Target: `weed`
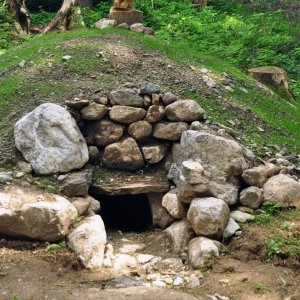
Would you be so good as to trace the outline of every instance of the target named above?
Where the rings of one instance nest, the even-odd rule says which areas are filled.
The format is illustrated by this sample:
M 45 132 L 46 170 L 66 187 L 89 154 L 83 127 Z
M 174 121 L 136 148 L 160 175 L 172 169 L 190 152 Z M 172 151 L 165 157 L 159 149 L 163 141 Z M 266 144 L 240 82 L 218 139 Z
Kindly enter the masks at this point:
M 259 293 L 265 290 L 266 288 L 264 284 L 260 283 L 254 283 L 252 286 L 253 290 L 254 288 L 255 293 Z
M 56 253 L 55 254 L 60 250 L 66 247 L 66 244 L 64 240 L 58 243 L 48 244 L 46 247 L 46 252 L 52 253 Z

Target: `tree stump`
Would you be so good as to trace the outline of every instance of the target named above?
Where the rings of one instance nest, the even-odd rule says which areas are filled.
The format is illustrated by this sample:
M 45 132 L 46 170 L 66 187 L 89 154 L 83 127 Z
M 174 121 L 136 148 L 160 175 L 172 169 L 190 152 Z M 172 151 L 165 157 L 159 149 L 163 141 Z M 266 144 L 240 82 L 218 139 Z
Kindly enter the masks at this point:
M 135 23 L 142 23 L 143 13 L 140 11 L 134 9 L 126 10 L 119 10 L 112 7 L 110 10 L 109 19 L 112 19 L 116 21 L 117 25 L 124 23 L 128 24 L 130 26 Z
M 248 73 L 251 77 L 264 84 L 273 90 L 279 95 L 284 98 L 288 100 L 295 100 L 294 96 L 290 88 L 285 70 L 277 67 L 269 66 L 268 67 L 264 67 L 254 68 L 248 70 Z

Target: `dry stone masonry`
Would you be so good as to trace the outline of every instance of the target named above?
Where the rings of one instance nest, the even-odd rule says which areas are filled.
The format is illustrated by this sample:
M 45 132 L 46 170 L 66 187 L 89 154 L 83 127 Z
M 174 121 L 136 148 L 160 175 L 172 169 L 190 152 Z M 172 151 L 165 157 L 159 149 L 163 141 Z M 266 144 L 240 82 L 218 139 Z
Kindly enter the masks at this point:
M 167 265 L 180 273 L 185 268 L 181 258 L 188 261 L 191 269 L 198 269 L 211 257 L 220 255 L 224 247 L 221 242 L 242 234 L 239 223 L 249 222 L 256 217 L 250 212 L 258 213 L 263 201 L 270 201 L 284 207 L 300 207 L 300 156 L 293 157 L 293 163 L 279 154 L 273 160 L 257 164 L 252 152 L 235 139 L 235 132 L 222 124 L 210 124 L 203 109 L 193 100 L 183 99 L 169 92 L 164 93 L 157 84 L 143 83 L 139 89 L 120 88 L 95 98 L 91 101 L 77 98 L 65 102 L 69 111 L 59 105 L 48 103 L 40 106 L 16 123 L 14 131 L 16 145 L 27 162 L 19 162 L 14 172 L 0 172 L 0 184 L 7 184 L 0 194 L 0 234 L 50 241 L 66 238 L 69 246 L 77 255 L 83 266 L 93 270 L 106 267 L 129 275 L 131 268 L 142 267 L 153 286 L 182 285 L 189 287 L 199 287 L 199 274 L 194 273 L 186 284 L 180 276 L 163 282 L 160 277 L 153 274 L 158 268 Z M 92 165 L 140 174 L 152 167 L 166 170 L 169 183 L 161 188 L 158 180 L 154 186 L 127 181 L 118 191 L 114 186 L 113 179 L 110 189 L 101 192 L 106 195 L 130 194 L 146 194 L 152 219 L 152 226 L 162 228 L 172 244 L 177 257 L 163 260 L 150 254 L 130 255 L 141 248 L 131 245 L 117 253 L 111 244 L 107 243 L 106 229 L 101 216 L 101 194 L 98 201 L 89 195 L 90 187 L 93 183 L 91 166 L 87 166 L 88 159 Z M 61 196 L 19 188 L 8 188 L 18 178 L 29 175 L 32 171 L 36 174 L 53 174 L 59 183 Z M 82 217 L 78 223 L 77 215 Z

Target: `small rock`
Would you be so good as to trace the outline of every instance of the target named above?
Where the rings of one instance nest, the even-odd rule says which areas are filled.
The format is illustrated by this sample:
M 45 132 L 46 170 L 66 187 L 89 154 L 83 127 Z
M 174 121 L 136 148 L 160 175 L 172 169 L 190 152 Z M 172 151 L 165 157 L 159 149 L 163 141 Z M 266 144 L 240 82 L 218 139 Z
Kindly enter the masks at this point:
M 219 252 L 222 248 L 223 247 L 221 243 L 217 241 L 211 240 L 207 238 L 203 237 L 198 237 L 191 240 L 188 247 L 188 255 L 190 264 L 192 268 L 196 270 L 200 268 L 204 263 L 212 257 L 219 257 Z
M 237 222 L 241 223 L 245 223 L 249 221 L 251 221 L 255 219 L 255 216 L 236 210 L 237 211 L 233 211 L 230 213 L 230 217 Z
M 141 84 L 140 89 L 140 93 L 143 95 L 147 95 L 151 96 L 153 94 L 159 94 L 160 92 L 160 86 L 158 85 L 146 82 L 145 82 Z
M 177 219 L 183 219 L 186 214 L 186 210 L 184 207 L 183 203 L 180 201 L 179 200 L 176 193 L 176 190 L 173 190 L 164 195 L 163 199 L 162 200 L 162 206 L 167 209 L 167 210 L 171 216 Z
M 154 105 L 150 106 L 147 112 L 145 119 L 147 121 L 150 123 L 155 123 L 161 121 L 165 113 L 165 108 L 163 106 L 159 105 Z
M 155 138 L 167 140 L 175 142 L 176 141 L 180 140 L 181 136 L 182 133 L 188 129 L 188 124 L 183 122 L 163 122 L 161 123 L 157 123 L 154 128 L 153 131 L 153 135 Z
M 26 174 L 28 174 L 32 173 L 32 168 L 30 164 L 26 162 L 18 162 L 17 165 L 17 170 Z
M 91 121 L 98 120 L 102 119 L 106 114 L 108 110 L 108 108 L 101 104 L 93 103 L 86 107 L 85 107 L 80 111 L 82 119 Z
M 62 57 L 62 60 L 64 61 L 68 61 L 73 57 L 69 55 L 66 55 Z
M 184 282 L 183 278 L 181 277 L 176 277 L 173 282 L 173 286 L 181 286 Z
M 142 152 L 145 159 L 149 164 L 155 164 L 161 161 L 165 156 L 167 152 L 168 147 L 164 145 L 160 144 L 153 144 L 151 145 L 142 146 L 141 148 Z
M 126 88 L 121 89 L 115 90 L 110 93 L 108 98 L 109 98 L 111 105 L 129 106 L 134 107 L 143 107 L 144 102 L 142 97 L 139 96 L 134 90 Z
M 197 121 L 202 119 L 205 112 L 194 100 L 180 100 L 171 104 L 166 107 L 166 117 L 171 121 L 179 121 L 190 122 Z
M 124 244 L 119 250 L 120 252 L 124 254 L 133 253 L 139 250 L 144 250 L 146 246 L 143 244 Z
M 191 289 L 198 288 L 200 286 L 200 282 L 198 278 L 194 275 L 191 275 L 189 278 L 188 285 L 187 283 L 186 288 Z
M 162 99 L 163 104 L 166 106 L 175 102 L 178 100 L 178 97 L 172 93 L 171 92 L 167 92 L 167 94 L 166 92 Z
M 230 217 L 226 227 L 225 228 L 223 234 L 223 238 L 227 239 L 234 235 L 240 228 L 240 226 L 236 223 L 234 219 L 231 218 Z
M 98 21 L 94 24 L 95 28 L 101 29 L 113 27 L 117 25 L 117 22 L 114 20 L 106 19 L 102 19 Z
M 128 29 L 131 27 L 126 23 L 122 23 L 116 26 L 119 28 Z
M 145 28 L 143 24 L 141 23 L 135 23 L 130 26 L 130 30 L 136 32 L 143 33 Z
M 160 95 L 158 94 L 152 94 L 152 104 L 155 105 L 160 105 Z
M 77 211 L 79 215 L 83 215 L 89 208 L 91 204 L 93 198 L 89 196 L 85 197 L 75 197 L 70 199 L 70 201 L 77 210 Z
M 143 264 L 150 262 L 154 257 L 153 255 L 147 254 L 138 254 L 136 258 L 138 262 L 138 263 Z
M 19 67 L 24 68 L 24 67 L 26 63 L 26 62 L 27 61 L 23 60 L 19 63 Z
M 88 149 L 89 157 L 89 161 L 94 164 L 97 163 L 97 162 L 99 158 L 99 151 L 97 147 L 95 146 L 89 146 Z
M 85 171 L 71 173 L 70 172 L 64 180 L 61 187 L 61 192 L 67 196 L 69 197 L 86 196 L 87 196 L 89 187 L 91 183 L 92 178 L 92 174 L 89 170 L 85 170 Z
M 22 172 L 17 172 L 15 176 L 16 178 L 20 178 L 24 176 L 24 173 Z
M 149 138 L 152 132 L 152 125 L 146 121 L 137 121 L 137 122 L 130 124 L 128 128 L 128 133 L 137 141 L 141 141 L 145 140 Z
M 13 181 L 13 178 L 11 173 L 9 172 L 1 172 L 0 175 L 0 183 L 5 183 Z
M 146 112 L 144 109 L 140 108 L 125 106 L 113 106 L 109 113 L 110 118 L 114 121 L 124 124 L 130 124 L 140 120 L 144 118 L 146 114 Z
M 162 288 L 166 287 L 166 284 L 162 281 L 154 281 L 152 282 L 152 286 L 153 286 L 157 287 Z

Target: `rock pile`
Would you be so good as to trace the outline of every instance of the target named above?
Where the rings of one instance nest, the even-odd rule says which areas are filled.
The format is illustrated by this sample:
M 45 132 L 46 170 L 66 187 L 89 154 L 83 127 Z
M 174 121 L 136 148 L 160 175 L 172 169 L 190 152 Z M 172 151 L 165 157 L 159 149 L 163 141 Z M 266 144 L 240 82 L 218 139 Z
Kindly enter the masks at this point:
M 0 195 L 0 233 L 7 235 L 27 237 L 40 240 L 53 241 L 66 237 L 70 248 L 77 253 L 78 258 L 85 267 L 91 269 L 98 269 L 104 266 L 118 269 L 125 265 L 135 265 L 138 260 L 126 254 L 114 254 L 112 245 L 108 244 L 104 225 L 99 213 L 101 203 L 88 195 L 92 180 L 92 172 L 89 168 L 76 172 L 60 175 L 56 173 L 66 173 L 83 167 L 88 162 L 112 168 L 133 171 L 157 164 L 168 171 L 168 178 L 173 186 L 171 190 L 166 189 L 160 192 L 158 188 L 150 192 L 142 185 L 135 194 L 147 194 L 149 205 L 152 215 L 153 226 L 163 228 L 173 245 L 175 253 L 188 260 L 192 268 L 197 269 L 212 256 L 218 256 L 223 248 L 221 241 L 241 234 L 239 223 L 243 223 L 254 219 L 253 212 L 259 209 L 262 202 L 267 200 L 285 207 L 300 207 L 300 169 L 292 163 L 300 161 L 300 157 L 285 157 L 278 155 L 274 159 L 259 165 L 255 165 L 255 158 L 252 152 L 236 140 L 233 130 L 224 126 L 205 123 L 206 118 L 204 110 L 193 100 L 180 99 L 170 92 L 163 93 L 158 85 L 150 83 L 142 83 L 139 89 L 120 88 L 112 91 L 106 96 L 96 96 L 90 101 L 76 98 L 65 103 L 69 109 L 70 113 L 61 106 L 49 103 L 40 106 L 16 123 L 14 133 L 17 147 L 30 164 L 23 162 L 18 164 L 16 173 L 10 172 L 0 172 L 0 183 L 10 185 L 16 178 L 20 178 L 33 171 L 37 174 L 54 174 L 60 185 L 60 191 L 67 197 L 24 190 L 17 188 L 5 189 Z M 140 257 L 141 262 L 148 259 L 152 262 L 146 267 L 151 271 L 157 265 L 148 257 Z M 163 285 L 162 281 L 154 277 L 153 285 Z M 181 284 L 179 279 L 174 278 L 175 286 Z M 77 215 L 85 217 L 78 222 Z
M 106 167 L 128 170 L 137 170 L 142 168 L 146 165 L 153 165 L 162 161 L 171 147 L 173 142 L 179 141 L 182 133 L 189 128 L 191 122 L 203 120 L 204 115 L 204 111 L 194 100 L 181 100 L 171 93 L 162 94 L 159 86 L 151 83 L 142 83 L 139 90 L 124 88 L 111 91 L 107 98 L 103 97 L 95 97 L 93 103 L 83 100 L 77 100 L 67 101 L 66 105 L 71 109 L 71 113 L 77 117 L 77 121 L 83 133 L 91 154 L 93 163 L 99 159 Z

